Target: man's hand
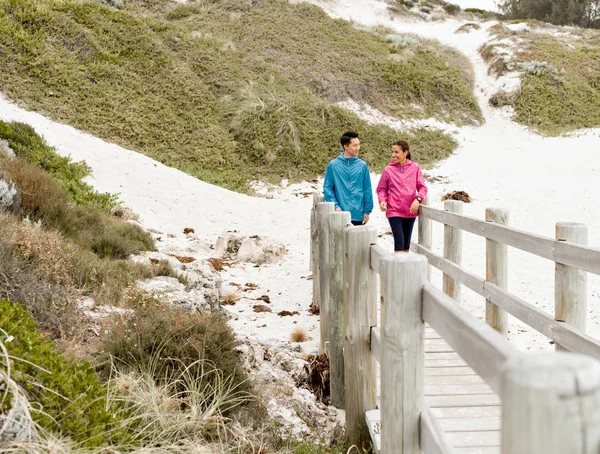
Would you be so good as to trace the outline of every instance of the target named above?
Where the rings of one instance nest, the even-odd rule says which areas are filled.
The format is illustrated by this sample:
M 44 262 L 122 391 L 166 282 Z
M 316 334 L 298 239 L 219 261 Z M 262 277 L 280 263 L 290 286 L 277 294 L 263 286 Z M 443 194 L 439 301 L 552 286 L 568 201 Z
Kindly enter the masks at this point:
M 412 203 L 410 208 L 409 210 L 411 214 L 416 214 L 418 213 L 420 204 L 418 200 L 415 199 Z
M 337 212 L 341 212 L 342 211 L 340 207 L 339 207 L 334 210 Z
M 380 207 L 381 211 L 385 212 L 387 209 L 387 202 L 385 201 L 381 201 L 380 203 Z
M 366 225 L 367 224 L 369 220 L 369 216 L 368 214 L 364 214 L 363 226 L 364 225 Z

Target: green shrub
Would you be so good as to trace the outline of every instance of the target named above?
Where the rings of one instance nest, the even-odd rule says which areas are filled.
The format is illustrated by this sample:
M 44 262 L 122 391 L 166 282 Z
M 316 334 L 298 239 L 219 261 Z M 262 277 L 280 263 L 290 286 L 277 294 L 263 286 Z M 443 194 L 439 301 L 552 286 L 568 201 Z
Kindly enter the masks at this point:
M 461 10 L 460 6 L 453 4 L 449 3 L 445 3 L 443 7 L 444 9 L 448 14 L 455 15 L 461 11 Z
M 74 163 L 67 157 L 63 157 L 57 154 L 54 148 L 50 147 L 42 137 L 38 135 L 32 127 L 26 124 L 15 122 L 7 123 L 0 120 L 0 139 L 7 140 L 16 155 L 28 163 L 41 168 L 50 175 L 59 186 L 67 191 L 72 201 L 79 205 L 96 208 L 108 212 L 117 206 L 117 195 L 108 193 L 98 193 L 88 184 L 81 180 L 90 174 L 89 168 L 82 162 Z
M 233 383 L 241 391 L 248 390 L 249 386 L 238 356 L 234 349 L 237 344 L 235 337 L 222 314 L 216 313 L 206 314 L 190 313 L 180 308 L 159 304 L 137 309 L 133 315 L 114 317 L 110 335 L 106 337 L 105 352 L 117 361 L 147 370 L 151 369 L 156 372 L 156 379 L 166 376 L 174 376 L 183 371 L 187 366 L 200 360 L 206 360 L 224 373 L 224 378 L 233 377 Z M 158 357 L 161 361 L 158 367 L 151 367 Z
M 69 203 L 68 193 L 63 189 L 43 170 L 19 159 L 13 160 L 0 160 L 0 169 L 5 171 L 21 192 L 21 214 L 28 217 L 34 222 L 40 220 L 44 226 L 57 230 L 82 247 L 95 253 L 100 257 L 123 259 L 141 251 L 154 249 L 154 242 L 151 236 L 138 226 L 112 216 L 96 207 L 88 207 Z
M 0 325 L 5 333 L 3 342 L 12 358 L 12 377 L 26 392 L 29 400 L 38 410 L 33 413 L 34 420 L 43 427 L 63 436 L 67 436 L 87 447 L 101 446 L 116 440 L 121 441 L 126 440 L 125 434 L 119 431 L 119 420 L 115 415 L 115 411 L 106 407 L 106 389 L 100 384 L 93 368 L 88 364 L 65 359 L 55 348 L 54 343 L 43 340 L 36 325 L 17 303 L 0 300 Z

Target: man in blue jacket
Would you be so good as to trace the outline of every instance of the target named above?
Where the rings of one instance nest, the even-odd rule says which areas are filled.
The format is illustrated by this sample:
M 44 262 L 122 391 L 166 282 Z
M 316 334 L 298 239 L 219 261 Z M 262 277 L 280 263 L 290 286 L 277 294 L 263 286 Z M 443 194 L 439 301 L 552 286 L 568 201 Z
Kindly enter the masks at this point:
M 360 141 L 356 132 L 348 131 L 339 139 L 344 151 L 327 165 L 323 189 L 326 202 L 333 202 L 335 206 L 335 211 L 350 211 L 352 224 L 362 225 L 367 223 L 373 208 L 373 199 L 371 183 L 368 166 L 364 161 L 358 158 L 360 147 Z

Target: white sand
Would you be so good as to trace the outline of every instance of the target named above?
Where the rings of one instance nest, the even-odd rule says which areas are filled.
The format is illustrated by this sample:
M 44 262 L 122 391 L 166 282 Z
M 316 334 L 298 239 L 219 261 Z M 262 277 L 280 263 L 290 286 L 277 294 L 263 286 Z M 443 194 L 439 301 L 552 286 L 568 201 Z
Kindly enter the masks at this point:
M 318 318 L 306 313 L 311 300 L 311 282 L 305 279 L 308 273 L 310 199 L 298 194 L 311 189 L 308 183 L 285 188 L 272 200 L 248 197 L 207 184 L 137 153 L 103 141 L 20 108 L 0 97 L 0 119 L 30 123 L 61 155 L 70 155 L 76 160 L 84 159 L 93 170 L 92 184 L 101 191 L 120 192 L 122 201 L 140 214 L 144 226 L 180 236 L 184 227 L 192 227 L 201 239 L 213 243 L 221 232 L 234 229 L 246 234 L 266 235 L 285 242 L 290 252 L 280 263 L 255 268 L 251 265 L 226 271 L 222 275 L 226 284 L 232 281 L 242 284 L 253 281 L 261 286 L 252 296 L 270 295 L 273 312 L 300 310 L 301 316 L 279 318 L 276 314 L 253 314 L 251 301 L 240 302 L 230 310 L 239 317 L 231 323 L 239 333 L 265 340 L 287 340 L 293 327 L 305 327 L 314 339 L 304 349 L 311 350 L 318 340 Z M 476 78 L 476 92 L 487 122 L 481 127 L 451 128 L 456 131 L 460 146 L 456 153 L 429 173 L 446 177 L 448 182 L 431 184 L 430 189 L 434 206 L 440 206 L 440 197 L 449 190 L 466 190 L 474 199 L 474 203 L 465 206 L 465 213 L 482 219 L 485 207 L 498 206 L 508 208 L 511 214 L 511 226 L 552 237 L 556 221 L 576 221 L 588 224 L 590 245 L 600 246 L 600 212 L 597 201 L 597 180 L 600 173 L 600 130 L 591 130 L 560 138 L 543 138 L 510 121 L 507 111 L 489 109 L 486 100 L 500 85 L 515 83 L 509 79 L 497 81 L 488 76 L 486 66 L 477 53 L 477 48 L 488 39 L 486 29 L 494 23 L 486 23 L 483 29 L 469 34 L 453 34 L 462 23 L 454 20 L 433 23 L 417 22 L 404 23 L 390 17 L 385 3 L 373 0 L 323 1 L 323 8 L 331 15 L 352 20 L 366 26 L 382 24 L 397 30 L 437 39 L 462 51 L 473 62 Z M 509 249 L 510 266 L 509 273 L 511 291 L 548 312 L 553 310 L 553 263 Z M 464 235 L 464 267 L 480 275 L 484 274 L 484 240 L 470 235 Z M 549 348 L 548 340 L 512 320 L 510 338 L 522 349 Z M 588 330 L 595 338 L 600 336 L 598 309 L 600 294 L 600 280 L 594 276 L 589 279 Z M 461 304 L 480 317 L 483 313 L 483 300 L 465 289 Z M 372 223 L 382 232 L 387 230 L 386 218 L 375 210 Z M 363 108 L 362 115 L 380 121 L 395 121 Z M 435 248 L 440 249 L 442 228 L 434 228 Z M 391 238 L 383 237 L 382 243 L 391 249 Z M 373 174 L 374 187 L 379 178 Z

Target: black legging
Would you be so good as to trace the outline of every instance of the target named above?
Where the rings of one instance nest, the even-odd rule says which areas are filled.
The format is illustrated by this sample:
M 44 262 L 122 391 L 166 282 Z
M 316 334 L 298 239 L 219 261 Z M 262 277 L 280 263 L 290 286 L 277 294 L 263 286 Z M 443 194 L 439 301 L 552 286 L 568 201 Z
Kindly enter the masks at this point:
M 410 245 L 413 227 L 415 222 L 415 218 L 390 217 L 388 218 L 392 231 L 394 239 L 394 251 L 404 251 L 409 249 Z

